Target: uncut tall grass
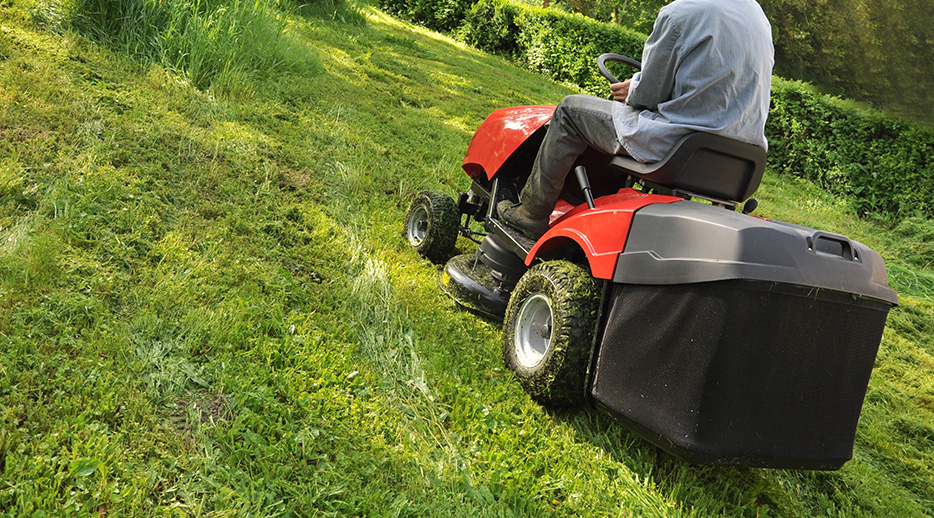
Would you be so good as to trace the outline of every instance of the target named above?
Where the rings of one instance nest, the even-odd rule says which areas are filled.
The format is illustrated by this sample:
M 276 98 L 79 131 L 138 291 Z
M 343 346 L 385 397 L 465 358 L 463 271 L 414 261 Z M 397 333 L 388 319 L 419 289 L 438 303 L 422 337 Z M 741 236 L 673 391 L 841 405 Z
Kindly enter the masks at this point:
M 280 14 L 288 8 L 278 0 L 70 0 L 64 10 L 66 18 L 75 29 L 95 39 L 109 43 L 134 55 L 155 60 L 183 75 L 198 88 L 213 87 L 222 91 L 238 90 L 238 84 L 255 75 L 282 72 L 311 74 L 321 69 L 320 61 L 314 51 L 287 34 L 286 18 Z

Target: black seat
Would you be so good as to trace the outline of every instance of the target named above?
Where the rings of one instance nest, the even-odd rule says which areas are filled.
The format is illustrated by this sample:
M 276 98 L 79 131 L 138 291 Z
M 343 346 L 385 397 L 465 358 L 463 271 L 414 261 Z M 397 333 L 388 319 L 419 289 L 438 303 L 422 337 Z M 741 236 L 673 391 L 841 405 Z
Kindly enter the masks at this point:
M 663 159 L 657 162 L 645 164 L 626 156 L 614 156 L 609 165 L 633 176 L 664 187 L 684 191 L 698 196 L 741 203 L 749 198 L 759 187 L 766 164 L 766 151 L 760 147 L 713 134 L 697 132 L 683 137 Z

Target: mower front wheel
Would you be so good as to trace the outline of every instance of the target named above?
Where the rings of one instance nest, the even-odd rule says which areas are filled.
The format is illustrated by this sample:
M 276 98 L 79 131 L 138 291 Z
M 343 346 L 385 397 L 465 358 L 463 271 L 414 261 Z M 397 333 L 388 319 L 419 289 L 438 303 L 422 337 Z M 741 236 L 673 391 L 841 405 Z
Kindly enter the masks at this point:
M 506 311 L 504 335 L 504 361 L 513 372 L 525 391 L 536 401 L 547 406 L 573 406 L 586 401 L 586 375 L 594 334 L 596 330 L 599 296 L 597 283 L 584 268 L 568 261 L 548 261 L 533 267 L 519 281 L 512 295 Z
M 456 202 L 448 195 L 434 191 L 423 191 L 414 198 L 410 205 L 405 222 L 404 234 L 408 243 L 422 256 L 436 263 L 442 263 L 449 257 L 454 247 L 458 233 L 459 225 L 459 213 Z

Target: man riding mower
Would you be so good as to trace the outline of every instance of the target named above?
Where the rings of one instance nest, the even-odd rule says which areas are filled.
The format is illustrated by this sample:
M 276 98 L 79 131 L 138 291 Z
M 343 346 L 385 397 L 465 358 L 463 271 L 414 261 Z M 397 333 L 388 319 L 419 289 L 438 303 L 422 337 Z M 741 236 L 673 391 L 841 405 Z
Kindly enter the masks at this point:
M 888 312 L 898 297 L 888 286 L 884 263 L 878 253 L 844 236 L 750 215 L 765 166 L 765 147 L 710 132 L 688 131 L 658 160 L 639 162 L 645 149 L 623 145 L 612 152 L 588 144 L 569 164 L 574 172 L 559 188 L 552 209 L 540 231 L 504 220 L 503 213 L 524 206 L 543 165 L 537 164 L 556 107 L 529 106 L 497 110 L 479 126 L 468 148 L 463 167 L 473 183 L 456 201 L 438 192 L 426 191 L 414 198 L 405 221 L 405 238 L 421 255 L 439 263 L 447 259 L 459 234 L 480 244 L 475 253 L 453 257 L 445 264 L 441 287 L 460 305 L 504 323 L 504 359 L 526 392 L 542 405 L 571 406 L 591 402 L 607 411 L 614 419 L 665 450 L 691 462 L 803 469 L 837 469 L 851 458 L 857 422 Z M 604 54 L 597 63 L 613 85 L 621 84 L 606 71 L 604 61 L 623 57 Z M 706 0 L 677 0 L 673 6 Z

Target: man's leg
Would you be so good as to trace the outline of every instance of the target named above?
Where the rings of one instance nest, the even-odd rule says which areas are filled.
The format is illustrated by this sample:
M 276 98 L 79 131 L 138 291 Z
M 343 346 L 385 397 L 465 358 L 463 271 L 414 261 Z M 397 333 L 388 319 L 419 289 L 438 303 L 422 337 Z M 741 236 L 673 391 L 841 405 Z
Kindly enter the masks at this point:
M 515 207 L 500 206 L 500 214 L 510 225 L 514 226 L 530 237 L 537 238 L 547 229 L 548 220 L 573 164 L 588 146 L 608 154 L 618 154 L 626 152 L 618 141 L 611 113 L 613 102 L 586 95 L 575 95 L 564 98 L 557 107 L 534 163 L 530 177 L 520 193 L 521 204 Z

